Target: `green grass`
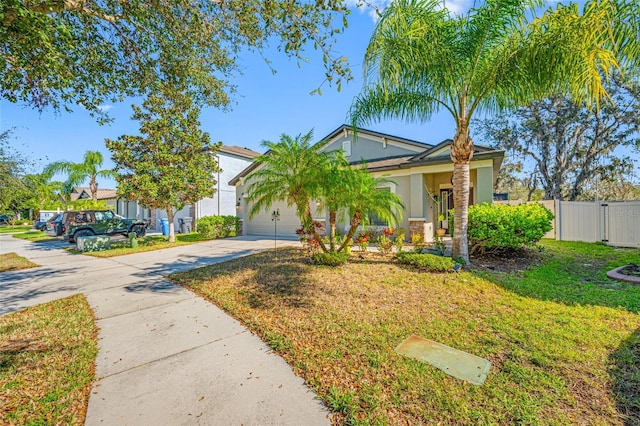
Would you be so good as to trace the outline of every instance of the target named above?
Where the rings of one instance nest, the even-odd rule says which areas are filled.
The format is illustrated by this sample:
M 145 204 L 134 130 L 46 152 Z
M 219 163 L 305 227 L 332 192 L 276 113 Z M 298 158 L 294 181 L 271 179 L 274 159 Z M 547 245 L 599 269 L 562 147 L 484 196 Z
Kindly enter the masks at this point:
M 8 225 L 3 225 L 1 226 L 0 227 L 0 234 L 7 233 L 15 233 L 28 231 L 34 228 L 30 225 L 14 225 L 16 226 Z
M 32 268 L 39 266 L 25 258 L 20 256 L 15 253 L 8 253 L 4 254 L 0 254 L 0 273 L 4 272 L 13 271 Z
M 298 249 L 279 249 L 276 262 L 272 251 L 175 275 L 171 278 L 196 291 L 238 319 L 279 353 L 333 411 L 336 423 L 353 424 L 627 424 L 640 417 L 640 316 L 637 309 L 638 288 L 609 281 L 599 273 L 611 265 L 636 256 L 637 251 L 551 242 L 547 246 L 542 264 L 519 276 L 465 272 L 454 274 L 426 273 L 404 267 L 390 259 L 371 258 L 351 262 L 339 268 L 314 267 Z M 429 365 L 397 355 L 392 348 L 413 333 L 491 360 L 492 366 L 485 384 L 479 387 L 462 382 Z M 569 259 L 602 266 L 585 274 L 582 267 L 569 267 Z M 562 285 L 576 290 L 564 297 Z
M 13 239 L 14 238 L 22 239 L 34 242 L 42 242 L 59 241 L 59 239 L 55 237 L 48 236 L 44 231 L 30 230 L 31 231 L 21 233 L 17 233 L 13 235 Z
M 175 234 L 176 243 L 168 243 L 168 236 L 160 236 L 156 235 L 139 238 L 137 248 L 130 248 L 129 239 L 112 241 L 110 250 L 81 253 L 89 256 L 105 258 L 120 256 L 141 252 L 145 252 L 158 250 L 185 245 L 211 240 L 208 237 L 204 237 L 197 233 L 190 233 L 188 234 Z
M 611 280 L 606 276 L 606 272 L 619 266 L 631 263 L 640 263 L 640 250 L 616 248 L 597 243 L 563 242 L 552 240 L 543 240 L 541 245 L 547 253 L 543 253 L 544 263 L 538 267 L 524 272 L 524 276 L 512 275 L 486 274 L 485 276 L 507 289 L 521 295 L 542 300 L 554 301 L 570 305 L 595 305 L 626 309 L 633 312 L 640 312 L 640 286 Z
M 44 425 L 65 424 L 80 425 L 84 423 L 89 396 L 94 375 L 94 365 L 97 352 L 97 330 L 92 312 L 84 296 L 77 295 L 0 317 L 0 416 L 3 424 L 30 425 Z

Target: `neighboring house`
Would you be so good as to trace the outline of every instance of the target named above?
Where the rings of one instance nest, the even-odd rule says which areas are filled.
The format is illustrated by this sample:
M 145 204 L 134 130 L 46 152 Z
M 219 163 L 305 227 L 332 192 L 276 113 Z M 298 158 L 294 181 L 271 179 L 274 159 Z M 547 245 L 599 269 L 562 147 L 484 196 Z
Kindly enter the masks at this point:
M 146 209 L 139 206 L 134 202 L 129 202 L 125 200 L 121 200 L 117 198 L 117 191 L 114 189 L 104 189 L 98 188 L 97 193 L 97 199 L 106 203 L 107 207 L 112 209 L 118 214 L 128 218 L 149 219 L 151 215 L 150 209 Z M 70 194 L 70 200 L 73 201 L 87 199 L 88 200 L 92 199 L 91 192 L 89 187 L 75 187 Z
M 115 208 L 116 204 L 117 197 L 115 189 L 104 189 L 98 188 L 97 193 L 97 199 L 100 201 L 104 201 L 110 208 Z M 74 187 L 72 191 L 69 195 L 70 201 L 85 200 L 91 200 L 92 198 L 91 191 L 89 187 Z M 61 200 L 64 202 L 66 201 L 61 196 Z
M 218 163 L 221 170 L 216 175 L 216 192 L 213 198 L 205 198 L 192 205 L 188 205 L 174 215 L 174 223 L 176 231 L 180 231 L 180 219 L 187 217 L 197 219 L 205 216 L 230 215 L 237 215 L 236 206 L 238 202 L 235 187 L 228 184 L 231 179 L 250 165 L 253 159 L 261 154 L 243 147 L 222 145 L 217 154 Z M 150 228 L 160 230 L 160 219 L 168 217 L 165 210 L 156 209 L 151 211 L 149 217 L 141 216 L 150 219 Z M 119 200 L 117 204 L 122 205 L 122 210 L 128 212 L 127 215 L 119 213 L 128 217 L 140 217 L 135 213 L 142 210 L 135 201 L 123 201 Z
M 356 166 L 364 160 L 370 172 L 375 176 L 384 176 L 395 182 L 391 186 L 379 189 L 392 191 L 398 194 L 405 205 L 402 222 L 398 225 L 407 230 L 406 236 L 416 233 L 423 235 L 427 241 L 432 241 L 435 230 L 439 227 L 448 228 L 448 210 L 453 208 L 452 180 L 453 164 L 450 155 L 451 140 L 446 140 L 436 145 L 432 145 L 365 129 L 359 129 L 355 141 L 351 126 L 342 125 L 323 139 L 330 141 L 321 151 L 343 150 L 348 160 Z M 274 226 L 272 211 L 280 210 L 280 220 L 277 225 L 278 236 L 293 237 L 300 224 L 293 207 L 287 207 L 285 203 L 277 203 L 267 212 L 261 212 L 252 218 L 248 217 L 249 205 L 245 190 L 246 178 L 260 166 L 254 163 L 231 180 L 229 185 L 235 185 L 237 198 L 242 202 L 237 215 L 244 221 L 244 235 L 274 235 Z M 492 202 L 494 184 L 504 158 L 504 152 L 476 145 L 474 155 L 470 165 L 470 204 Z M 314 219 L 326 222 L 327 212 L 320 210 Z M 373 226 L 386 226 L 374 218 L 370 218 Z M 312 206 L 313 211 L 322 206 L 321 200 L 316 200 L 316 206 Z M 440 224 L 437 219 L 440 212 L 446 217 Z

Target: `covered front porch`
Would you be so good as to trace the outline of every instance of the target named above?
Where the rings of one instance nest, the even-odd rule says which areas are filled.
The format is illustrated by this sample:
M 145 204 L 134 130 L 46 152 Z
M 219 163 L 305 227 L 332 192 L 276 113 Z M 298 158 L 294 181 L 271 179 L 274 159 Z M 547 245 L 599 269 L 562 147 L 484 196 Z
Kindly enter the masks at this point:
M 438 229 L 444 229 L 446 234 L 449 234 L 449 211 L 454 208 L 453 187 L 452 183 L 453 169 L 452 164 L 436 167 L 432 166 L 428 168 L 436 170 L 417 170 L 413 173 L 403 176 L 388 176 L 397 183 L 397 190 L 405 204 L 405 212 L 401 226 L 407 230 L 407 238 L 410 239 L 413 234 L 421 234 L 425 242 L 432 242 Z M 494 168 L 492 163 L 482 166 L 473 167 L 470 171 L 470 189 L 469 204 L 492 202 L 493 196 Z

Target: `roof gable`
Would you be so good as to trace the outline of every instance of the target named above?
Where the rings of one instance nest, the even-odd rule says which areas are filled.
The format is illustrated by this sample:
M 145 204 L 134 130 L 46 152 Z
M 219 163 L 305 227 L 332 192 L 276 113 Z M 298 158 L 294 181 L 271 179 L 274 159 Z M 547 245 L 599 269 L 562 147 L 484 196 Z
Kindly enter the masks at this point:
M 392 144 L 403 147 L 412 151 L 418 151 L 431 148 L 433 145 L 413 140 L 371 130 L 362 128 L 356 128 L 354 140 L 357 141 L 360 136 L 363 136 L 373 140 L 376 140 L 384 144 Z M 323 138 L 322 140 L 333 142 L 341 137 L 346 137 L 350 135 L 354 135 L 354 127 L 349 125 L 343 124 Z

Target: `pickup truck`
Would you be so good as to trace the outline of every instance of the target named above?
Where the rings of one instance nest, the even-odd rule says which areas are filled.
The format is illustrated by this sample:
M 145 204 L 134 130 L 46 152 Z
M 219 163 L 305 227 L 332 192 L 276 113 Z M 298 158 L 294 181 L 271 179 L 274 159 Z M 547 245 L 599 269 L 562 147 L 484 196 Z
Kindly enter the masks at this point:
M 78 238 L 84 236 L 121 234 L 127 236 L 130 232 L 135 232 L 137 236 L 141 237 L 145 235 L 148 223 L 143 220 L 131 218 L 125 218 L 117 214 L 111 210 L 85 210 L 83 211 L 68 211 L 61 214 L 59 218 L 47 225 L 47 234 L 54 236 L 62 236 L 64 240 L 75 243 Z

